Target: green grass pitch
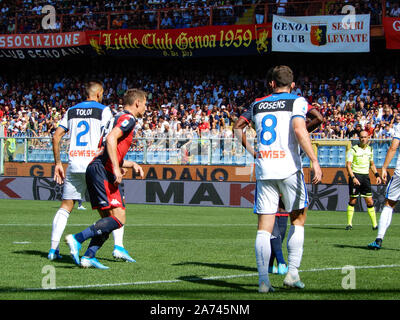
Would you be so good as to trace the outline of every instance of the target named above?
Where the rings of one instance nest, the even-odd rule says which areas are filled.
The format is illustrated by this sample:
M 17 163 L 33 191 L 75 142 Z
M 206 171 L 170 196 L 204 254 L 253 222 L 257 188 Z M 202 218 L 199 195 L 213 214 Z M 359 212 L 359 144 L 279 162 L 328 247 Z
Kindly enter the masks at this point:
M 111 268 L 107 270 L 82 269 L 72 263 L 67 245 L 62 241 L 60 248 L 63 259 L 53 262 L 46 260 L 50 244 L 51 223 L 60 203 L 50 201 L 0 200 L 0 253 L 2 264 L 0 271 L 0 299 L 5 300 L 45 300 L 49 299 L 68 300 L 252 300 L 266 299 L 279 300 L 400 300 L 400 227 L 400 215 L 395 213 L 380 251 L 370 251 L 365 246 L 376 238 L 367 212 L 355 212 L 352 231 L 344 230 L 346 223 L 346 212 L 331 212 L 309 211 L 305 231 L 305 242 L 300 277 L 307 287 L 301 291 L 284 289 L 282 275 L 270 275 L 271 284 L 278 290 L 272 294 L 259 294 L 254 249 L 257 219 L 250 209 L 175 206 L 163 205 L 127 205 L 127 223 L 125 229 L 124 245 L 138 263 L 115 261 L 112 256 L 113 240 L 112 235 L 98 254 L 98 259 Z M 98 219 L 98 213 L 89 209 L 85 211 L 74 210 L 70 217 L 64 235 L 79 232 Z M 56 289 L 46 289 L 49 274 L 55 275 Z M 88 243 L 84 243 L 82 253 L 86 250 Z M 355 267 L 346 272 L 345 266 Z M 284 254 L 287 259 L 285 238 Z

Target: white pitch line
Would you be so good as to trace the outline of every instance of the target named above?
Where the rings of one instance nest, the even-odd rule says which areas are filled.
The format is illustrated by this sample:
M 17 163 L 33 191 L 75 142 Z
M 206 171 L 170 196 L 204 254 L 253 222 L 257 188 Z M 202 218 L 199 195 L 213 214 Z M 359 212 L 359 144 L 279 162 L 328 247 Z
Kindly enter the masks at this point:
M 213 280 L 228 279 L 246 277 L 251 277 L 258 276 L 258 273 L 252 273 L 248 274 L 229 275 L 223 276 L 212 276 L 204 278 L 189 278 L 184 280 L 180 279 L 145 281 L 118 283 L 100 284 L 86 285 L 64 286 L 53 288 L 27 288 L 23 291 L 35 291 L 54 290 L 77 289 L 97 288 L 106 287 L 132 286 L 141 285 L 163 284 L 166 283 L 176 283 L 190 281 L 204 281 Z M 393 264 L 391 265 L 367 266 L 351 266 L 357 269 L 366 269 L 389 268 L 396 268 L 400 267 L 400 265 Z M 328 267 L 326 268 L 318 268 L 306 270 L 299 270 L 299 272 L 317 272 L 338 270 L 342 270 L 344 267 Z

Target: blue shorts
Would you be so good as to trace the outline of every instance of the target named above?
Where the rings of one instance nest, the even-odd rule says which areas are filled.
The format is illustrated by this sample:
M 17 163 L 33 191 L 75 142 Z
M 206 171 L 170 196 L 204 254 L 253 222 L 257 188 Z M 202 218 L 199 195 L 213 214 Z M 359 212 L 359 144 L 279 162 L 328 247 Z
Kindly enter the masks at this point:
M 125 209 L 124 196 L 123 191 L 120 184 L 117 186 L 114 185 L 115 177 L 113 173 L 109 172 L 104 168 L 103 164 L 99 161 L 95 161 L 90 163 L 86 171 L 86 181 L 92 209 L 98 209 L 103 210 L 110 209 L 118 207 Z

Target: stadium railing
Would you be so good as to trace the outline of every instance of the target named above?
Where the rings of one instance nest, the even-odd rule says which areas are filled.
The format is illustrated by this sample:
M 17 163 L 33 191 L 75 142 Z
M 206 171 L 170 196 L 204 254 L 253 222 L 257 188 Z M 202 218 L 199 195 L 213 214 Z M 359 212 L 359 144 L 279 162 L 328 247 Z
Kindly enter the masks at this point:
M 106 30 L 127 28 L 132 29 L 140 29 L 183 28 L 201 26 L 245 24 L 258 24 L 272 22 L 273 14 L 292 16 L 303 16 L 337 14 L 342 14 L 336 6 L 343 6 L 343 0 L 306 0 L 286 3 L 260 3 L 241 5 L 232 5 L 234 4 L 216 6 L 183 8 L 169 8 L 137 10 L 124 10 L 99 12 L 69 13 L 58 13 L 56 8 L 56 25 L 54 29 L 43 30 L 40 25 L 44 15 L 35 15 L 21 11 L 15 12 L 15 16 L 10 19 L 14 21 L 14 33 L 28 33 L 61 32 L 95 30 Z M 371 17 L 371 25 L 381 25 L 386 12 L 386 0 L 381 0 L 381 13 L 376 17 Z M 79 19 L 97 22 L 94 26 L 87 26 L 82 28 L 74 27 Z M 173 26 L 164 26 L 162 22 L 164 16 L 169 16 L 173 22 Z M 174 22 L 174 17 L 180 17 L 181 21 Z M 23 27 L 26 25 L 30 26 L 28 31 Z
M 247 166 L 252 165 L 254 160 L 237 139 L 212 137 L 200 138 L 171 138 L 163 136 L 147 138 L 135 138 L 127 154 L 125 159 L 134 161 L 141 164 L 214 165 L 224 165 Z M 1 165 L 4 161 L 25 163 L 34 162 L 46 162 L 50 163 L 54 161 L 51 138 L 29 137 L 0 137 L 1 147 Z M 345 167 L 346 153 L 352 145 L 357 144 L 358 140 L 331 140 L 314 139 L 313 144 L 320 163 L 321 167 Z M 391 143 L 390 139 L 381 140 L 377 139 L 370 139 L 374 152 L 374 162 L 378 168 L 382 167 L 388 149 Z M 64 163 L 68 163 L 68 156 L 69 139 L 63 139 L 61 143 L 61 159 Z M 303 153 L 303 167 L 310 167 L 310 162 L 307 156 Z M 398 152 L 390 164 L 389 168 L 394 168 L 398 157 Z M 15 147 L 10 147 L 11 141 L 15 142 Z M 256 140 L 247 138 L 254 144 Z

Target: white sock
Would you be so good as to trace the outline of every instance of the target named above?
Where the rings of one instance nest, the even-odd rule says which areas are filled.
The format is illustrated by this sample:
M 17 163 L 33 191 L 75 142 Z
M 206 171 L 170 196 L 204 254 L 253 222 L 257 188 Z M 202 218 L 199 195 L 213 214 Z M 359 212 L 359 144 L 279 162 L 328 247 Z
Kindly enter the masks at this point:
M 120 228 L 116 229 L 113 231 L 112 232 L 114 238 L 114 242 L 115 246 L 125 247 L 123 245 L 124 225 Z
M 383 239 L 385 235 L 386 231 L 389 226 L 391 222 L 393 210 L 393 208 L 389 206 L 384 206 L 384 207 L 381 213 L 378 225 L 378 233 L 377 238 L 379 238 Z
M 58 249 L 61 237 L 66 227 L 70 212 L 65 209 L 61 208 L 59 208 L 53 220 L 52 228 L 51 241 L 51 249 L 57 250 Z
M 303 252 L 304 236 L 304 226 L 297 226 L 291 225 L 289 230 L 287 242 L 288 258 L 288 272 L 294 277 L 298 278 L 298 269 L 300 266 L 301 261 Z
M 256 262 L 259 275 L 259 283 L 263 282 L 268 286 L 270 285 L 268 273 L 269 262 L 271 254 L 271 247 L 270 240 L 271 234 L 266 231 L 258 231 L 256 237 L 255 246 Z

